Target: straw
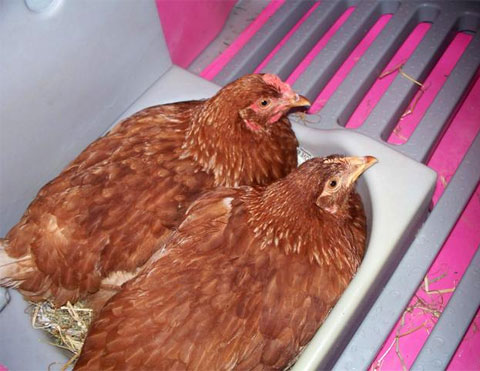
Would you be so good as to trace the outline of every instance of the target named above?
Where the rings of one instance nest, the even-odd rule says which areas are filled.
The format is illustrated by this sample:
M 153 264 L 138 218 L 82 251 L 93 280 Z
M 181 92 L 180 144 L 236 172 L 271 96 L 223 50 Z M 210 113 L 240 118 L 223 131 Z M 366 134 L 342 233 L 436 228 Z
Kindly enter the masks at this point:
M 401 76 L 420 87 L 420 91 L 414 99 L 411 104 L 409 108 L 404 112 L 400 118 L 401 119 L 413 113 L 418 102 L 423 95 L 426 89 L 425 85 L 421 83 L 406 73 L 402 69 L 404 62 L 403 62 L 391 69 L 383 72 L 379 77 L 379 80 L 393 73 L 398 71 Z
M 73 355 L 67 363 L 63 366 L 62 370 L 65 369 L 74 362 L 79 355 L 87 334 L 92 318 L 93 313 L 92 309 L 86 307 L 82 302 L 78 302 L 72 305 L 69 301 L 65 306 L 57 308 L 47 301 L 36 303 L 30 303 L 30 311 L 32 316 L 32 320 L 31 324 L 33 328 L 46 331 L 52 339 L 51 345 L 70 351 Z

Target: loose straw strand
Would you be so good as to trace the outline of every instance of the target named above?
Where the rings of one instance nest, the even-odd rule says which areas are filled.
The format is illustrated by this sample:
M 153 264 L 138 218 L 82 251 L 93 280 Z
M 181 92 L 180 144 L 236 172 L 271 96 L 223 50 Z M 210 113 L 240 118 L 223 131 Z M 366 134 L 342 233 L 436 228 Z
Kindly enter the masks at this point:
M 378 78 L 381 79 L 397 71 L 398 71 L 401 76 L 420 87 L 420 91 L 412 102 L 409 108 L 404 112 L 400 118 L 401 119 L 413 113 L 417 104 L 419 100 L 423 95 L 425 91 L 425 85 L 415 79 L 403 71 L 404 62 L 402 62 L 393 68 L 389 70 L 383 72 Z

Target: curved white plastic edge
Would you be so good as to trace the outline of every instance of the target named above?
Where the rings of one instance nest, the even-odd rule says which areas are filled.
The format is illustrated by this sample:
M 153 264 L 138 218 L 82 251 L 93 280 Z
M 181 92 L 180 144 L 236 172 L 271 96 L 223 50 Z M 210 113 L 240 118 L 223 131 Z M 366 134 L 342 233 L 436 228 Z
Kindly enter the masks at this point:
M 371 288 L 377 285 L 381 271 L 394 263 L 391 259 L 398 259 L 407 234 L 416 232 L 412 223 L 419 220 L 427 211 L 436 181 L 436 173 L 431 169 L 380 143 L 361 134 L 348 130 L 319 130 L 295 123 L 294 129 L 302 147 L 315 156 L 320 156 L 335 153 L 360 156 L 367 155 L 375 156 L 379 161 L 361 177 L 358 188 L 365 205 L 369 226 L 369 239 L 366 255 L 356 275 L 319 330 L 294 365 L 293 370 L 298 371 L 313 370 L 320 366 L 322 361 L 338 346 L 338 342 L 343 332 L 348 331 L 352 321 L 361 321 L 361 303 L 370 293 Z

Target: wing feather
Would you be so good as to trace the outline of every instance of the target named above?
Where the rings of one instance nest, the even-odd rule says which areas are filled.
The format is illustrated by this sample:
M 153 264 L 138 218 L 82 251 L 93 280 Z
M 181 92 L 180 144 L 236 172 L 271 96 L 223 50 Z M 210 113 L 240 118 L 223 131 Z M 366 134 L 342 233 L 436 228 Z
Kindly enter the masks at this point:
M 132 348 L 126 342 L 109 340 L 109 336 L 132 337 L 135 349 L 140 346 L 147 355 L 148 363 L 162 370 L 175 366 L 192 369 L 271 369 L 284 367 L 310 339 L 327 313 L 326 306 L 322 299 L 322 286 L 313 284 L 309 277 L 324 278 L 315 265 L 306 264 L 306 258 L 285 255 L 278 249 L 259 250 L 260 245 L 247 225 L 247 212 L 241 197 L 248 189 L 220 189 L 208 192 L 191 205 L 183 222 L 169 240 L 167 250 L 156 253 L 138 276 L 124 285 L 123 289 L 109 301 L 92 327 L 89 336 L 96 336 L 93 342 L 87 340 L 77 366 L 78 370 L 106 367 L 105 358 L 115 367 L 133 368 L 134 362 L 129 364 L 126 356 Z M 105 343 L 99 343 L 98 338 L 105 339 Z M 156 350 L 150 352 L 153 342 Z
M 198 166 L 187 159 L 179 159 L 179 152 L 188 124 L 188 115 L 198 102 L 189 102 L 149 108 L 125 120 L 108 134 L 89 145 L 62 173 L 42 188 L 20 221 L 6 236 L 9 242 L 6 250 L 9 255 L 18 258 L 30 256 L 36 269 L 30 272 L 29 278 L 22 274 L 18 289 L 31 298 L 52 298 L 58 306 L 66 300 L 75 300 L 89 292 L 95 292 L 99 287 L 103 278 L 116 271 L 133 271 L 139 266 L 143 265 L 171 231 L 180 221 L 186 208 L 197 195 L 202 187 L 209 187 L 213 182 L 206 174 L 198 173 Z

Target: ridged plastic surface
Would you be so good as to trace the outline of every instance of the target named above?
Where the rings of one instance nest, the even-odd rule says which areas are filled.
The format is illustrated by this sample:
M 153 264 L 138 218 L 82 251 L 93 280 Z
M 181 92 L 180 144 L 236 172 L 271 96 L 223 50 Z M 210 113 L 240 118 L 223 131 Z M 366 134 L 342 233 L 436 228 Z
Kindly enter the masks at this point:
M 431 27 L 402 68 L 405 74 L 418 81 L 424 81 L 458 31 L 473 32 L 474 36 L 407 142 L 402 145 L 392 145 L 386 141 L 418 90 L 418 86 L 399 74 L 373 109 L 363 125 L 354 130 L 387 145 L 421 163 L 426 163 L 446 130 L 456 110 L 468 92 L 480 64 L 480 1 L 388 1 L 376 0 L 354 1 L 335 1 L 323 0 L 260 71 L 278 73 L 283 79 L 288 78 L 318 40 L 349 7 L 355 6 L 354 12 L 313 59 L 292 86 L 313 101 L 319 94 L 352 51 L 382 14 L 392 13 L 391 19 L 334 92 L 319 113 L 306 116 L 306 126 L 322 129 L 342 129 L 362 99 L 405 39 L 420 22 L 430 22 Z M 384 289 L 378 291 L 379 297 L 364 316 L 364 320 L 352 325 L 351 331 L 355 332 L 348 342 L 337 344 L 337 349 L 319 364 L 320 368 L 351 369 L 367 369 L 415 291 L 455 224 L 479 182 L 480 140 L 477 136 L 441 198 L 419 232 L 395 271 L 398 261 L 391 263 L 379 284 L 386 284 Z M 261 58 L 249 59 L 248 55 L 254 50 L 262 50 L 262 56 L 266 56 L 275 46 L 279 36 L 286 36 L 291 26 L 279 27 L 273 16 L 260 30 L 262 37 L 251 39 L 237 55 L 215 78 L 215 82 L 223 86 L 241 73 L 253 72 L 260 63 Z M 286 2 L 279 10 L 283 17 L 300 17 L 298 6 Z M 463 332 L 455 332 L 445 345 L 451 355 L 463 337 Z M 445 348 L 436 350 L 430 346 L 431 352 L 421 354 L 422 364 L 428 358 L 445 352 Z M 472 312 L 479 307 L 475 300 L 460 304 Z M 445 311 L 454 311 L 460 300 L 451 301 Z
M 475 315 L 476 310 L 480 305 L 480 263 L 480 250 L 477 251 L 453 296 L 450 301 L 449 305 L 443 312 L 438 322 L 414 363 L 412 370 L 421 370 L 446 369 L 452 356 L 457 346 L 456 339 L 463 336 Z

